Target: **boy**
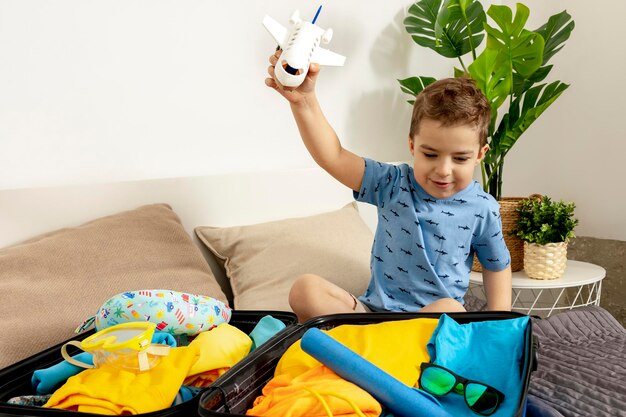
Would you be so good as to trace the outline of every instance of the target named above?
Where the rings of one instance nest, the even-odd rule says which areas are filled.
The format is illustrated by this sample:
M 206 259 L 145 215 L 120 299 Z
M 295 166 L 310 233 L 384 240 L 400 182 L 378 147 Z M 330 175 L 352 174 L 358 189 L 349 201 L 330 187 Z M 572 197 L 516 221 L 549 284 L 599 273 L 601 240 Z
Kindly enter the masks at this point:
M 343 148 L 336 134 L 323 114 L 315 94 L 315 85 L 319 70 L 319 65 L 312 64 L 304 83 L 295 89 L 286 89 L 279 85 L 274 76 L 274 68 L 281 54 L 280 50 L 271 56 L 266 85 L 273 88 L 288 100 L 305 146 L 316 162 L 332 176 L 352 190 L 356 199 L 378 205 L 378 223 L 372 250 L 370 283 L 365 293 L 358 298 L 343 289 L 316 275 L 306 274 L 297 278 L 289 294 L 290 305 L 301 322 L 322 314 L 376 311 L 464 312 L 463 297 L 468 287 L 473 254 L 477 254 L 483 266 L 483 280 L 489 310 L 511 310 L 511 281 L 510 256 L 503 239 L 498 204 L 473 178 L 473 171 L 488 151 L 487 132 L 490 120 L 490 105 L 472 80 L 465 78 L 443 79 L 432 84 L 416 97 L 408 141 L 413 163 L 396 166 L 362 158 Z

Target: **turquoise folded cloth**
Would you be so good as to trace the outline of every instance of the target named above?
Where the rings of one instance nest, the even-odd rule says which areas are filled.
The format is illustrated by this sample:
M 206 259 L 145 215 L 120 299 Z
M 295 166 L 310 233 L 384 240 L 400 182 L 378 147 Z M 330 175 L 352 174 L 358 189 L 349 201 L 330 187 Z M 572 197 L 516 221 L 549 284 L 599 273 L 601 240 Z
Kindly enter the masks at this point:
M 526 333 L 529 329 L 529 317 L 501 320 L 492 320 L 460 324 L 444 313 L 428 344 L 427 349 L 433 363 L 444 367 L 465 378 L 482 382 L 495 388 L 505 394 L 505 400 L 491 417 L 515 416 L 523 391 L 523 375 L 528 365 L 525 355 L 525 348 Z M 457 417 L 467 416 L 476 417 L 466 404 L 462 395 L 451 393 L 437 398 L 445 409 Z
M 251 351 L 255 349 L 260 346 L 276 334 L 287 326 L 283 322 L 275 318 L 270 315 L 265 315 L 267 316 L 262 317 L 254 328 L 249 335 L 253 342 L 252 344 Z

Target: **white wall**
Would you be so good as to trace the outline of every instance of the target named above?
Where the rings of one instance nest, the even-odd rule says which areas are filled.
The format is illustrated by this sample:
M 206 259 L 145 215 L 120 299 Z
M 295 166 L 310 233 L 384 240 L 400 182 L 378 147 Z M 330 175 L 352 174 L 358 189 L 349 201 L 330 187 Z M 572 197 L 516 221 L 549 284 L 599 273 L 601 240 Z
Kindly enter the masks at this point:
M 266 13 L 286 25 L 291 14 L 298 7 L 303 18 L 311 20 L 319 3 L 301 0 L 220 2 L 203 0 L 1 0 L 0 9 L 0 189 L 63 184 L 100 182 L 313 166 L 313 162 L 301 142 L 286 101 L 264 85 L 268 60 L 276 45 L 260 23 Z M 408 77 L 413 44 L 401 25 L 407 3 L 403 0 L 379 1 L 346 0 L 325 4 L 317 24 L 335 29 L 329 48 L 347 56 L 346 67 L 324 69 L 319 81 L 319 94 L 328 116 L 348 147 L 387 160 L 397 160 L 405 157 L 410 108 L 403 100 L 395 79 Z
M 264 85 L 268 57 L 275 45 L 260 23 L 266 13 L 285 23 L 296 7 L 304 17 L 312 17 L 318 3 L 301 0 L 263 0 L 228 2 L 192 0 L 1 0 L 0 11 L 0 189 L 6 189 L 200 175 L 313 166 L 313 162 L 302 144 L 285 101 Z M 504 191 L 506 195 L 524 195 L 536 192 L 578 202 L 579 235 L 626 240 L 626 226 L 622 214 L 626 212 L 621 155 L 626 154 L 625 131 L 620 103 L 626 91 L 622 80 L 625 61 L 622 44 L 626 31 L 619 20 L 626 10 L 626 2 L 612 0 L 600 8 L 582 0 L 526 1 L 538 26 L 550 15 L 567 7 L 578 25 L 565 49 L 554 58 L 553 76 L 573 85 L 528 131 L 507 160 Z M 452 62 L 414 44 L 401 24 L 411 0 L 344 0 L 325 4 L 317 24 L 335 29 L 330 48 L 348 57 L 345 68 L 324 68 L 317 85 L 321 102 L 345 146 L 357 153 L 384 160 L 407 159 L 406 138 L 411 111 L 395 80 L 413 75 L 450 76 Z
M 576 214 L 580 221 L 575 233 L 581 236 L 626 240 L 626 127 L 623 102 L 626 95 L 626 50 L 624 43 L 626 32 L 623 17 L 626 13 L 626 2 L 619 0 L 592 2 L 581 0 L 523 0 L 531 11 L 529 27 L 536 29 L 547 21 L 548 17 L 566 9 L 577 25 L 566 45 L 551 61 L 554 65 L 549 81 L 560 80 L 569 84 L 569 88 L 535 123 L 521 138 L 506 160 L 503 193 L 512 196 L 538 193 L 577 203 Z M 515 8 L 515 1 L 504 1 L 502 3 Z

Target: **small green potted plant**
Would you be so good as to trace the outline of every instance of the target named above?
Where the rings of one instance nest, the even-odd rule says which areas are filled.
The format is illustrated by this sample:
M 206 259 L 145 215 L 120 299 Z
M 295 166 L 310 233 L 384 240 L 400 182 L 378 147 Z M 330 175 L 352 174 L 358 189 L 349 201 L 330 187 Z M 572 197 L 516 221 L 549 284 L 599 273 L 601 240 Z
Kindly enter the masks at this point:
M 570 239 L 575 237 L 574 230 L 579 221 L 574 216 L 575 202 L 552 201 L 549 197 L 535 195 L 521 201 L 517 208 L 519 218 L 513 233 L 524 242 L 524 269 L 529 278 L 542 279 L 554 279 L 559 278 L 564 274 L 567 258 L 567 245 Z

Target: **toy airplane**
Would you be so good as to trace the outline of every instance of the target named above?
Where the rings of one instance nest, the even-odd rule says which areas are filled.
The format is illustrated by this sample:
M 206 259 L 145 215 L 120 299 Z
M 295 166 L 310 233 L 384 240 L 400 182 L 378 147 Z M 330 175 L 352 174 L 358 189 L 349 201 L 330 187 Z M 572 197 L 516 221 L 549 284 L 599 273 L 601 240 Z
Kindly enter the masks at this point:
M 283 85 L 289 87 L 297 87 L 304 81 L 311 62 L 321 65 L 344 66 L 345 57 L 319 46 L 321 42 L 328 45 L 332 37 L 332 28 L 324 30 L 314 24 L 321 9 L 320 5 L 312 22 L 306 22 L 301 19 L 297 10 L 292 15 L 289 21 L 292 26 L 290 31 L 269 16 L 264 17 L 263 24 L 279 45 L 283 51 L 279 62 L 275 67 L 275 74 L 278 81 Z

